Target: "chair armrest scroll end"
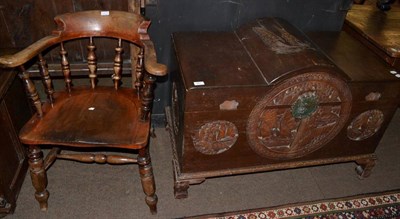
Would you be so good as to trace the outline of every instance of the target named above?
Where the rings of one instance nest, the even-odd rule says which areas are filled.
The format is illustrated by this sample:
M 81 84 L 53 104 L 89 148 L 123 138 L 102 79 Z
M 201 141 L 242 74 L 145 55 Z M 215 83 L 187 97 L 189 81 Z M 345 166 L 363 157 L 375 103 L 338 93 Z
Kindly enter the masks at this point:
M 146 71 L 151 74 L 157 76 L 163 76 L 167 74 L 167 69 L 166 65 L 158 63 L 157 64 L 157 59 L 155 50 L 152 41 L 148 40 L 147 40 L 142 41 L 142 42 L 144 46 L 144 66 Z

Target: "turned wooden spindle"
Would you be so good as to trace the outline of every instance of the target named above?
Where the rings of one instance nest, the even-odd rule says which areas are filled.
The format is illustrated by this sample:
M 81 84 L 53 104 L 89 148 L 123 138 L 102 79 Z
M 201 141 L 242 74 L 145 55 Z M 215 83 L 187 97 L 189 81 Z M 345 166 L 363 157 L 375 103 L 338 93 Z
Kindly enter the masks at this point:
M 49 73 L 48 66 L 46 61 L 43 57 L 42 54 L 39 54 L 38 57 L 38 66 L 40 74 L 41 75 L 43 84 L 45 88 L 45 91 L 47 95 L 47 97 L 51 104 L 55 103 L 54 102 L 54 98 L 53 93 L 54 95 L 54 89 L 52 81 Z
M 121 77 L 122 71 L 122 55 L 123 51 L 122 44 L 122 40 L 120 39 L 119 38 L 117 46 L 115 49 L 114 68 L 114 73 L 112 77 L 113 81 L 114 79 L 114 84 L 115 90 L 117 90 L 120 84 Z
M 95 53 L 96 47 L 94 44 L 93 39 L 94 38 L 90 37 L 90 41 L 88 46 L 87 47 L 88 52 L 87 59 L 89 71 L 89 76 L 91 84 L 92 89 L 94 89 L 96 87 L 97 77 L 96 73 L 97 71 L 97 58 Z
M 57 156 L 61 151 L 61 149 L 57 147 L 55 147 L 51 149 L 48 153 L 44 160 L 44 167 L 46 171 L 55 161 L 57 157 Z
M 67 52 L 64 47 L 64 45 L 61 41 L 61 51 L 60 49 L 61 63 L 62 71 L 64 76 L 64 80 L 66 85 L 67 90 L 70 94 L 72 85 L 70 66 L 69 62 L 67 58 Z
M 135 87 L 138 92 L 139 92 L 143 85 L 144 69 L 143 61 L 144 57 L 144 52 L 143 48 L 140 48 L 140 50 L 138 54 L 136 66 L 136 76 Z
M 57 154 L 57 158 L 61 159 L 65 159 L 77 161 L 87 163 L 93 163 L 106 164 L 104 163 L 113 164 L 126 164 L 137 163 L 137 159 L 124 156 L 116 155 L 95 154 Z
M 144 86 L 141 95 L 142 104 L 141 113 L 141 120 L 146 121 L 150 112 L 152 104 L 154 97 L 154 92 L 153 94 L 154 87 L 154 83 L 156 79 L 155 76 L 151 75 L 147 73 L 144 77 Z
M 38 116 L 41 117 L 43 116 L 42 104 L 41 103 L 38 93 L 34 84 L 30 78 L 29 73 L 25 70 L 24 66 L 20 66 L 21 74 L 20 72 L 20 77 L 22 80 L 28 97 L 31 101 L 35 108 Z

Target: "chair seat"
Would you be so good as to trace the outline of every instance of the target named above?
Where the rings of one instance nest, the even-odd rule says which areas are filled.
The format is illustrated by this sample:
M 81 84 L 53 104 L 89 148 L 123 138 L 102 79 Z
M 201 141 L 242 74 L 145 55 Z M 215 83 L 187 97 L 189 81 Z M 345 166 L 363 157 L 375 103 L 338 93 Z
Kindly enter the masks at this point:
M 147 121 L 141 121 L 139 117 L 141 104 L 134 89 L 122 88 L 115 90 L 111 87 L 97 87 L 94 89 L 81 87 L 73 89 L 70 94 L 66 92 L 59 92 L 54 95 L 54 104 L 45 103 L 43 106 L 44 115 L 41 119 L 35 114 L 22 129 L 19 136 L 22 142 L 26 144 L 46 144 L 72 146 L 87 147 L 113 147 L 133 149 L 138 149 L 146 146 L 148 141 L 150 124 L 149 120 Z

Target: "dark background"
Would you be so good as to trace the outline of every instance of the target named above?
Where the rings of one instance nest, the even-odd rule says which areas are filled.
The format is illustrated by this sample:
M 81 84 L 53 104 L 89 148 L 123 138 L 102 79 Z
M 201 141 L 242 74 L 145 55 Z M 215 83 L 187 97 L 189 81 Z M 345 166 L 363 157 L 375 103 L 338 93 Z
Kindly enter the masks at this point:
M 152 20 L 152 25 L 150 29 L 150 34 L 157 49 L 159 62 L 163 63 L 168 65 L 170 72 L 175 72 L 177 68 L 173 58 L 173 52 L 171 48 L 171 33 L 179 31 L 230 31 L 251 20 L 262 17 L 282 17 L 304 31 L 314 31 L 318 30 L 331 31 L 340 31 L 346 14 L 352 4 L 352 0 L 159 0 L 146 7 L 146 16 Z M 49 34 L 55 27 L 53 17 L 58 14 L 84 10 L 128 10 L 128 0 L 18 0 L 0 0 L 0 50 L 21 49 Z M 162 117 L 164 107 L 169 104 L 170 77 L 174 74 L 170 74 L 170 76 L 160 79 L 157 84 L 153 115 L 157 117 Z M 70 43 L 69 48 L 69 56 L 72 62 L 85 62 L 85 45 Z M 113 47 L 114 43 L 106 41 L 101 41 L 97 52 L 99 61 L 110 59 L 114 54 L 102 53 L 100 46 Z M 57 51 L 50 51 L 47 56 L 49 62 L 55 62 L 59 60 Z

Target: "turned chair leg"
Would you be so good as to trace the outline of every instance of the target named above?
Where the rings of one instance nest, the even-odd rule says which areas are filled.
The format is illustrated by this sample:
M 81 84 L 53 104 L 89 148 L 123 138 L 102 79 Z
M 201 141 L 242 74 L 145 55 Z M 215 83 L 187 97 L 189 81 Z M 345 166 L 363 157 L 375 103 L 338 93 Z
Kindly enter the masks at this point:
M 49 195 L 49 193 L 46 188 L 47 186 L 47 177 L 43 159 L 43 153 L 40 148 L 36 145 L 29 145 L 28 161 L 32 184 L 36 191 L 35 193 L 35 197 L 37 201 L 38 201 L 40 205 L 40 209 L 43 211 L 46 211 L 48 207 L 48 203 L 47 202 Z
M 146 147 L 139 150 L 138 162 L 139 166 L 139 171 L 143 190 L 146 195 L 145 201 L 149 207 L 152 214 L 156 214 L 157 212 L 157 203 L 158 199 L 155 193 L 156 187 L 155 189 L 155 184 L 153 172 L 151 162 L 150 155 L 148 151 L 148 147 Z

